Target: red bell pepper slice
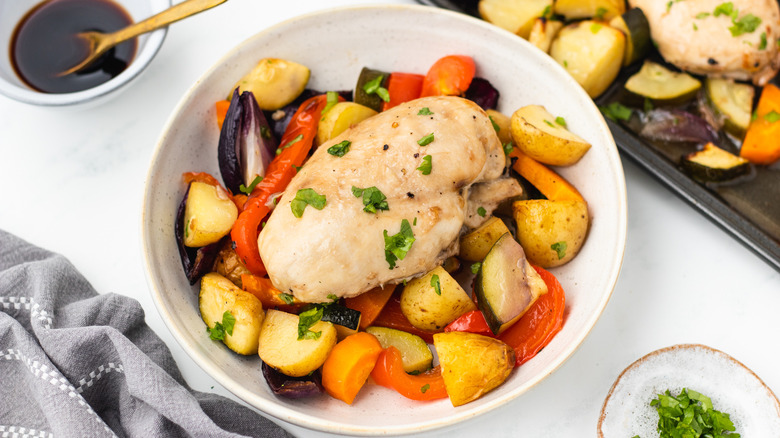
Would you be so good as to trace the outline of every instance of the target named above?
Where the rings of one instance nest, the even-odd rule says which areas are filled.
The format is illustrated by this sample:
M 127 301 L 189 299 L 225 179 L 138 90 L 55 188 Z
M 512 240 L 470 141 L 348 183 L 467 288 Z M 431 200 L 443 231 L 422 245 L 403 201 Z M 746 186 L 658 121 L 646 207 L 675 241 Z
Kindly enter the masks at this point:
M 563 325 L 565 306 L 565 295 L 563 289 L 557 279 L 550 273 L 541 267 L 534 267 L 548 287 L 548 292 L 537 299 L 537 300 L 523 317 L 498 337 L 512 347 L 516 354 L 516 367 L 533 358 L 542 348 L 546 346 L 561 329 Z
M 454 321 L 447 325 L 444 330 L 446 332 L 459 331 L 473 333 L 491 337 L 495 337 L 488 325 L 483 314 L 480 310 L 473 310 L 462 315 Z
M 267 205 L 272 195 L 282 192 L 305 160 L 313 145 L 322 111 L 327 104 L 327 95 L 318 95 L 304 101 L 293 116 L 281 140 L 278 154 L 267 168 L 265 176 L 256 186 L 244 205 L 244 209 L 238 217 L 231 232 L 231 237 L 236 246 L 236 252 L 251 272 L 256 275 L 262 276 L 267 273 L 258 251 L 257 238 L 262 221 L 272 209 Z
M 388 93 L 390 98 L 389 102 L 383 102 L 382 112 L 398 105 L 421 97 L 424 76 L 416 74 L 397 72 L 392 72 L 388 80 Z
M 407 374 L 403 368 L 403 363 L 400 351 L 395 347 L 391 346 L 381 352 L 370 376 L 378 384 L 395 390 L 402 395 L 412 400 L 425 401 L 446 398 L 447 394 L 440 367 L 436 367 L 423 373 L 416 375 Z
M 470 85 L 474 77 L 476 68 L 472 57 L 461 55 L 450 55 L 442 58 L 435 62 L 433 66 L 428 71 L 423 82 L 422 97 L 448 95 L 460 96 L 464 94 Z

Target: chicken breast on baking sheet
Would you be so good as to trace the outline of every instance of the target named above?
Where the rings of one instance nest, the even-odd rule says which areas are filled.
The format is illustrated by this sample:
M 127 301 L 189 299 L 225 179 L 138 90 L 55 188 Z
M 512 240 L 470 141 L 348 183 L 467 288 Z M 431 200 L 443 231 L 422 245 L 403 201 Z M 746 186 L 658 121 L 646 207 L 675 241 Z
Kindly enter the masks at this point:
M 380 285 L 424 274 L 458 251 L 458 239 L 466 216 L 469 188 L 473 183 L 498 179 L 504 171 L 506 159 L 500 142 L 486 113 L 471 101 L 455 97 L 429 97 L 406 103 L 368 119 L 320 146 L 287 187 L 258 238 L 259 250 L 271 280 L 277 288 L 307 302 L 325 302 L 330 294 L 340 297 L 354 296 Z M 395 260 L 392 270 L 386 252 L 386 237 L 398 234 L 405 219 L 415 238 L 404 258 Z M 293 214 L 291 204 L 299 190 L 310 189 L 327 198 L 322 210 L 307 205 L 300 219 Z M 362 198 L 353 194 L 353 187 L 359 189 L 375 187 L 385 195 L 388 209 L 366 212 Z M 328 154 L 328 148 L 346 140 L 350 142 L 349 151 L 341 157 Z M 426 159 L 430 156 L 430 173 L 425 172 Z
M 777 45 L 780 34 L 780 11 L 777 0 L 732 0 L 728 3 L 721 0 L 629 0 L 630 6 L 642 9 L 649 21 L 652 37 L 665 60 L 688 72 L 719 77 L 728 77 L 740 80 L 750 80 L 757 85 L 764 85 L 777 73 L 780 66 L 780 52 Z

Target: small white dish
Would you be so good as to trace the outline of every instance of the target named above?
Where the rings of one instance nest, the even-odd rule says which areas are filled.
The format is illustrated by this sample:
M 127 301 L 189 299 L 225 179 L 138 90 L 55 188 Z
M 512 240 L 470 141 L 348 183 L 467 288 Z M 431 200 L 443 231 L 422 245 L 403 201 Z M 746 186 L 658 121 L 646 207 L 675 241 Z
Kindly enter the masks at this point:
M 146 274 L 157 309 L 174 336 L 196 363 L 234 394 L 268 415 L 307 428 L 339 434 L 366 436 L 413 434 L 454 425 L 508 403 L 547 377 L 574 353 L 597 321 L 609 299 L 618 278 L 625 247 L 627 216 L 625 180 L 615 143 L 597 107 L 577 83 L 550 57 L 516 36 L 480 20 L 440 9 L 413 5 L 389 5 L 334 9 L 301 16 L 263 30 L 226 54 L 183 97 L 162 132 L 146 178 L 142 218 L 142 240 Z M 477 75 L 486 78 L 500 91 L 499 110 L 509 115 L 522 105 L 541 104 L 566 120 L 570 129 L 591 142 L 593 147 L 576 166 L 557 169 L 586 197 L 593 220 L 587 241 L 574 261 L 552 271 L 567 292 L 567 307 L 563 329 L 537 356 L 514 371 L 504 384 L 477 401 L 453 409 L 448 399 L 425 403 L 408 400 L 388 389 L 374 384 L 364 387 L 352 406 L 326 396 L 302 401 L 274 397 L 262 376 L 259 357 L 240 357 L 208 337 L 198 311 L 198 286 L 190 286 L 183 272 L 173 232 L 176 209 L 185 191 L 181 173 L 200 170 L 218 176 L 215 102 L 224 99 L 236 81 L 265 57 L 285 58 L 305 65 L 313 72 L 308 87 L 319 91 L 353 89 L 362 67 L 424 74 L 437 59 L 450 54 L 472 55 L 477 65 Z
M 11 40 L 17 25 L 27 13 L 43 0 L 15 0 L 0 2 L 0 46 L 4 52 L 0 56 L 0 94 L 27 104 L 54 107 L 95 105 L 114 95 L 116 90 L 122 89 L 145 69 L 161 47 L 167 32 L 167 27 L 138 37 L 136 55 L 125 70 L 110 80 L 92 88 L 77 92 L 56 94 L 40 92 L 29 87 L 20 79 L 12 67 L 10 54 Z M 141 21 L 172 6 L 171 0 L 112 0 L 124 8 L 135 22 Z
M 770 438 L 780 436 L 780 403 L 775 395 L 757 375 L 737 360 L 725 353 L 707 346 L 696 344 L 681 344 L 654 351 L 634 362 L 620 374 L 605 399 L 598 424 L 598 437 L 603 438 L 625 438 L 638 435 L 642 438 L 658 437 L 657 427 L 658 417 L 656 409 L 650 405 L 651 400 L 668 390 L 675 396 L 684 388 L 694 390 L 711 398 L 714 409 L 729 414 L 738 434 L 745 438 L 754 437 Z

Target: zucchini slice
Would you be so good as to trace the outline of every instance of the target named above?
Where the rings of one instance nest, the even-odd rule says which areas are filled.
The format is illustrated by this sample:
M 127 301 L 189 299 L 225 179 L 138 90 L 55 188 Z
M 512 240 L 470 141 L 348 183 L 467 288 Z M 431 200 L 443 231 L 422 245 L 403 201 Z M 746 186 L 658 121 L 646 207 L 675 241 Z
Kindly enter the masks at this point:
M 724 126 L 727 131 L 742 139 L 751 121 L 751 112 L 753 104 L 754 92 L 753 85 L 737 83 L 731 79 L 707 78 L 705 82 L 705 88 L 708 99 L 717 114 L 723 117 Z
M 351 330 L 358 330 L 361 316 L 361 312 L 336 303 L 333 303 L 323 307 L 322 321 L 332 322 L 335 325 L 343 326 Z
M 622 31 L 627 36 L 626 45 L 623 62 L 623 66 L 629 65 L 636 61 L 645 57 L 649 50 L 651 45 L 650 29 L 648 21 L 641 9 L 637 8 L 633 8 L 620 15 L 614 17 L 609 23 L 610 26 Z
M 433 356 L 426 342 L 419 336 L 400 330 L 383 327 L 369 326 L 365 331 L 375 336 L 380 343 L 383 349 L 392 346 L 396 347 L 401 353 L 404 370 L 408 373 L 419 372 L 423 372 L 431 368 L 432 364 Z
M 366 90 L 367 85 L 378 79 L 379 83 L 378 86 L 387 90 L 390 73 L 364 67 L 361 71 L 354 92 L 354 102 L 372 109 L 377 112 L 382 112 L 383 100 L 377 92 L 373 92 L 369 94 Z
M 540 296 L 547 292 L 547 286 L 535 270 L 526 259 L 522 246 L 508 233 L 500 237 L 483 261 L 475 281 L 474 291 L 477 297 L 478 305 L 484 315 L 489 327 L 494 334 L 498 334 L 516 322 Z
M 625 84 L 625 88 L 629 91 L 644 97 L 649 98 L 656 102 L 670 102 L 684 100 L 692 96 L 701 88 L 701 84 L 698 80 L 686 73 L 682 72 L 674 72 L 659 64 L 649 61 L 645 61 L 640 71 L 635 74 L 628 79 Z
M 689 154 L 683 157 L 681 163 L 683 169 L 695 179 L 702 182 L 721 182 L 733 179 L 751 172 L 749 161 L 736 155 L 730 153 L 716 146 L 711 143 L 707 143 L 702 150 Z

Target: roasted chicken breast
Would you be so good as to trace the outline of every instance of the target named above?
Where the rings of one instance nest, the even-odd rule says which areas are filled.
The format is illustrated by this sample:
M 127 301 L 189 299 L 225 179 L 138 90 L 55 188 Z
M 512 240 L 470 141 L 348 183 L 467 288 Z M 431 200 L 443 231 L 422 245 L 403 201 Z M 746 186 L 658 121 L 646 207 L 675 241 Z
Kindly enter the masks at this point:
M 777 0 L 734 0 L 727 2 L 720 0 L 679 0 L 666 2 L 661 0 L 629 0 L 630 6 L 642 9 L 649 21 L 652 37 L 665 60 L 691 73 L 745 80 L 750 80 L 757 85 L 764 85 L 775 75 L 780 67 L 780 51 L 777 46 L 780 35 L 780 11 Z
M 271 280 L 277 288 L 305 302 L 325 302 L 330 295 L 345 297 L 358 295 L 379 285 L 402 281 L 428 272 L 458 250 L 458 239 L 466 217 L 469 188 L 475 183 L 495 180 L 502 175 L 506 162 L 502 146 L 486 113 L 471 101 L 455 97 L 428 97 L 409 102 L 367 119 L 320 146 L 287 187 L 258 238 L 259 250 Z M 321 210 L 307 204 L 301 217 L 296 217 L 291 206 L 299 191 L 309 188 L 327 200 Z M 368 213 L 359 190 L 376 187 L 386 197 L 387 209 Z M 403 228 L 410 229 L 414 240 L 402 258 L 387 253 L 394 236 Z M 328 153 L 330 147 L 349 141 L 349 149 L 342 157 Z

